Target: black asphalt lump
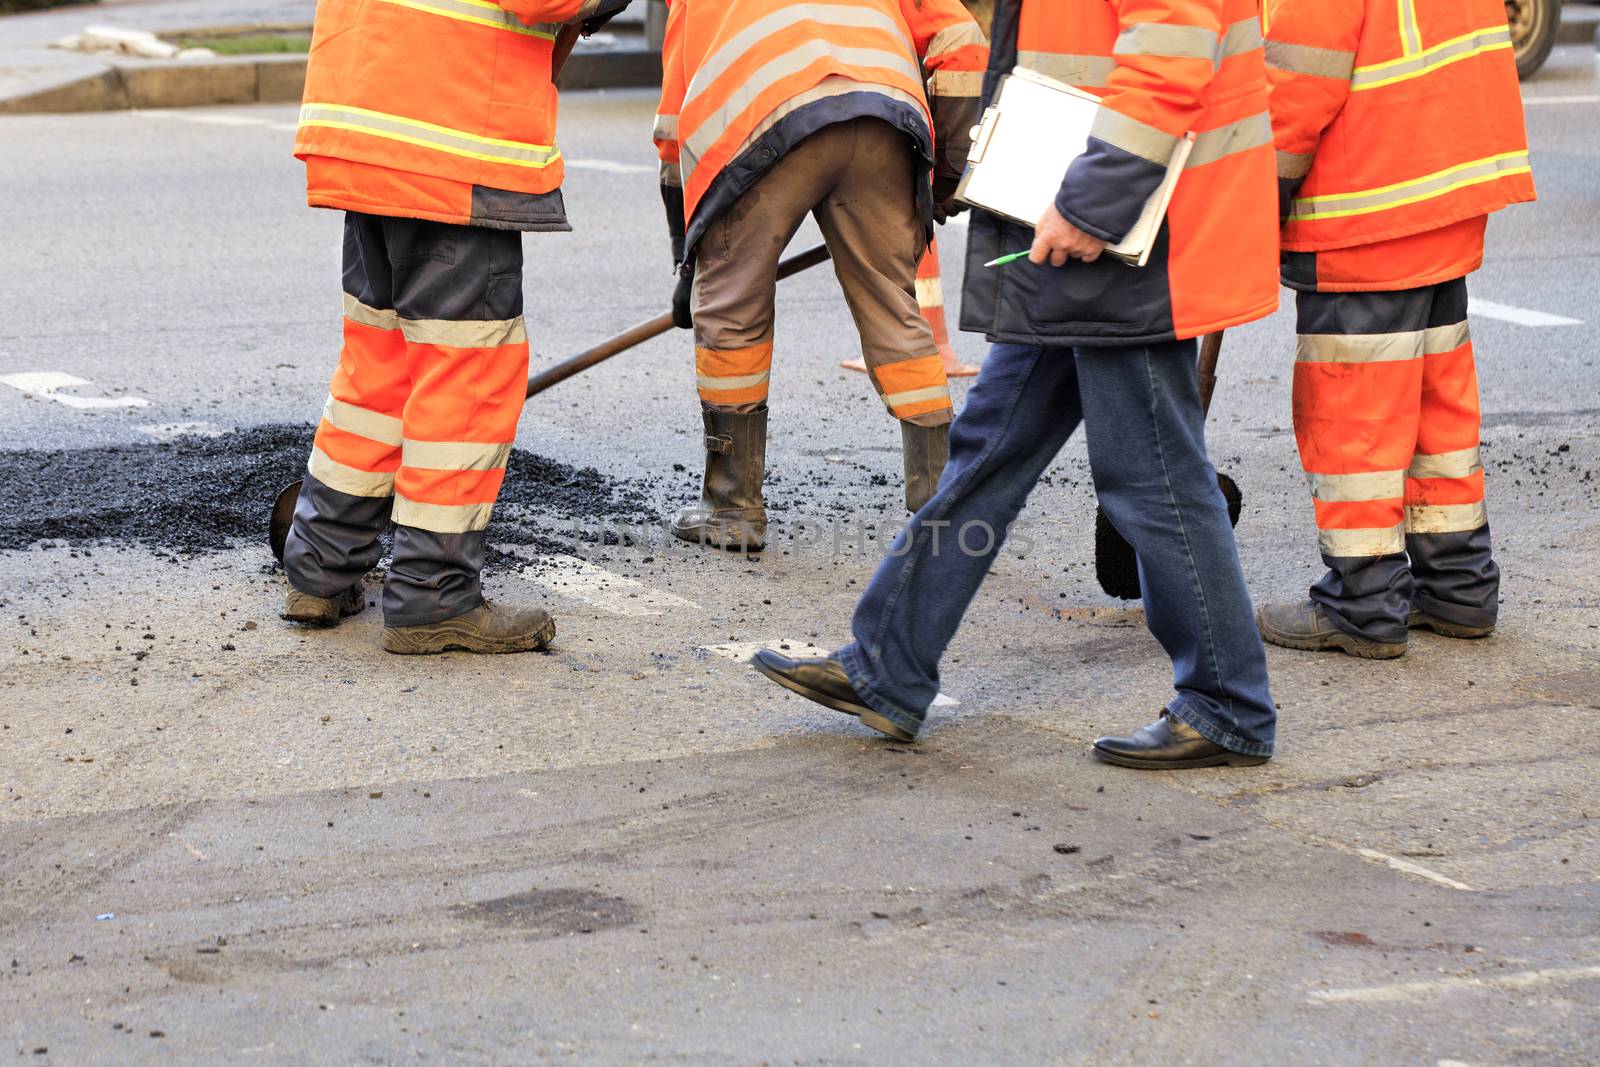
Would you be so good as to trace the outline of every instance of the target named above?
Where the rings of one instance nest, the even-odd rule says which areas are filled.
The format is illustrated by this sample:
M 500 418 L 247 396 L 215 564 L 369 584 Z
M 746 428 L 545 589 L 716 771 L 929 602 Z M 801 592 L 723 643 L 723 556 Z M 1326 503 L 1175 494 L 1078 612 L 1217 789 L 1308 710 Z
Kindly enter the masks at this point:
M 0 551 L 25 549 L 40 542 L 64 541 L 74 545 L 138 545 L 185 554 L 222 552 L 244 543 L 263 545 L 270 505 L 281 487 L 302 476 L 314 431 L 312 426 L 278 424 L 241 429 L 217 436 L 182 436 L 167 441 L 81 449 L 0 451 Z M 545 552 L 569 547 L 574 523 L 604 520 L 639 523 L 654 521 L 647 497 L 639 486 L 610 477 L 593 468 L 578 468 L 521 449 L 512 452 L 502 493 L 489 532 L 489 544 L 532 545 Z

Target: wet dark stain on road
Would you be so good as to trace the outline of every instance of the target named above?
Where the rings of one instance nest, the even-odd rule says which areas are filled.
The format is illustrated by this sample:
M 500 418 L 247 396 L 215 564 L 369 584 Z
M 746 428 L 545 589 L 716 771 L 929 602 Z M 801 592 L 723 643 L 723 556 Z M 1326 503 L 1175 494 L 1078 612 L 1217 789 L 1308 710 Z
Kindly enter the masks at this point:
M 639 916 L 633 904 L 624 898 L 584 889 L 570 888 L 539 889 L 457 906 L 451 910 L 459 916 L 493 927 L 516 929 L 548 935 L 583 934 L 631 926 L 637 923 Z
M 93 544 L 138 545 L 189 554 L 225 551 L 240 543 L 264 544 L 269 507 L 280 488 L 303 475 L 313 433 L 311 425 L 265 425 L 214 436 L 186 436 L 156 443 L 78 449 L 0 451 L 0 550 L 21 550 L 42 541 L 64 540 L 76 546 Z M 511 454 L 501 501 L 489 531 L 489 544 L 532 545 L 546 552 L 568 547 L 574 522 L 605 520 L 648 522 L 654 518 L 641 487 L 608 476 L 593 468 L 578 468 L 520 449 Z

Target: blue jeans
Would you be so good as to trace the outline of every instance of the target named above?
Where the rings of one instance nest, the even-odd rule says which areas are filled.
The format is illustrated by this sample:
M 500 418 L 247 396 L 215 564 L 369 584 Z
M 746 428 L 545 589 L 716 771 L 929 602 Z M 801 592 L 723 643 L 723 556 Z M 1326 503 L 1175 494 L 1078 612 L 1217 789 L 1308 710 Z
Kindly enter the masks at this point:
M 1271 755 L 1276 717 L 1264 658 L 1223 497 L 1205 450 L 1193 341 L 1127 348 L 1073 348 L 995 344 L 950 433 L 950 457 L 936 494 L 899 534 L 857 606 L 852 625 L 854 640 L 836 653 L 862 700 L 895 723 L 915 734 L 939 689 L 939 662 L 1033 487 L 1077 427 L 1085 423 L 1092 476 L 1104 511 L 1138 554 L 1147 625 L 1173 661 L 1175 693 L 1166 712 L 1222 747 L 1247 755 Z

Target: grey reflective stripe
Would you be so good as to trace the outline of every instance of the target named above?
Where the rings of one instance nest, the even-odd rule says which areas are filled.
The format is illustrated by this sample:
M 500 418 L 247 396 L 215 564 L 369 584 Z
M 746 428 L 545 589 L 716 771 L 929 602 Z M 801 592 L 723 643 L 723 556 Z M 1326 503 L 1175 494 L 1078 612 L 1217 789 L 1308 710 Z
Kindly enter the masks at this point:
M 1270 117 L 1266 111 L 1248 118 L 1211 130 L 1198 133 L 1185 169 L 1191 169 L 1211 163 L 1235 154 L 1267 146 L 1273 143 L 1273 134 Z
M 1485 49 L 1510 46 L 1512 39 L 1510 30 L 1505 27 L 1481 31 L 1398 61 L 1365 67 L 1355 71 L 1352 80 L 1352 89 L 1358 91 L 1420 75 Z
M 1254 16 L 1230 24 L 1223 37 L 1221 44 L 1221 56 L 1223 60 L 1251 52 L 1264 46 L 1260 19 Z
M 971 45 L 983 45 L 987 43 L 983 32 L 976 22 L 967 20 L 946 27 L 934 35 L 927 48 L 924 60 L 930 60 L 949 52 Z
M 340 430 L 384 444 L 399 448 L 403 441 L 403 428 L 401 419 L 350 404 L 329 396 L 326 401 L 322 417 L 331 425 Z
M 1421 50 L 1421 35 L 1416 13 L 1414 0 L 1399 0 L 1399 18 L 1403 49 L 1408 55 Z
M 396 524 L 441 533 L 462 533 L 484 529 L 489 523 L 494 504 L 439 505 L 414 501 L 397 494 L 393 516 Z
M 681 168 L 679 164 L 667 161 L 660 162 L 659 183 L 664 186 L 681 188 L 683 183 Z
M 1471 340 L 1466 322 L 1425 330 L 1373 335 L 1303 334 L 1297 338 L 1296 360 L 1300 362 L 1362 363 L 1410 360 L 1454 351 Z
M 957 97 L 976 97 L 981 95 L 985 73 L 976 71 L 950 71 L 940 70 L 933 73 L 928 80 L 927 88 L 930 95 L 950 98 Z
M 1509 172 L 1527 170 L 1531 164 L 1527 153 L 1511 153 L 1455 167 L 1439 173 L 1379 190 L 1359 193 L 1323 195 L 1294 201 L 1290 214 L 1291 221 L 1370 213 L 1443 195 L 1461 187 L 1490 180 Z
M 1457 479 L 1470 478 L 1482 471 L 1480 447 L 1474 446 L 1469 448 L 1434 454 L 1417 453 L 1413 458 L 1407 476 L 1416 479 L 1430 479 L 1434 478 Z
M 1313 153 L 1303 154 L 1290 153 L 1279 150 L 1277 154 L 1277 173 L 1279 178 L 1291 180 L 1297 180 L 1306 177 L 1312 166 L 1315 158 Z
M 497 444 L 466 442 L 446 442 L 407 440 L 402 443 L 402 465 L 407 468 L 449 471 L 480 471 L 504 468 L 512 448 L 511 443 Z
M 1265 44 L 1265 55 L 1267 66 L 1287 73 L 1342 80 L 1349 80 L 1355 67 L 1356 53 L 1267 40 Z
M 401 331 L 408 342 L 462 348 L 492 348 L 515 343 L 526 343 L 527 337 L 523 318 L 519 317 L 507 320 L 400 320 Z
M 349 293 L 343 295 L 344 316 L 351 321 L 373 328 L 384 330 L 394 330 L 399 328 L 399 319 L 395 310 L 373 308 L 363 303 Z
M 921 84 L 921 70 L 904 55 L 879 49 L 841 47 L 824 40 L 812 40 L 799 45 L 761 66 L 711 115 L 695 130 L 686 134 L 682 144 L 690 145 L 697 157 L 702 157 L 726 130 L 730 123 L 776 82 L 800 71 L 822 58 L 832 58 L 849 65 L 897 69 L 915 83 Z
M 1215 64 L 1220 56 L 1218 33 L 1205 28 L 1172 24 L 1147 22 L 1135 24 L 1122 31 L 1114 44 L 1113 55 L 1139 55 L 1210 60 Z
M 547 24 L 526 26 L 513 15 L 496 4 L 475 0 L 382 0 L 397 6 L 481 25 L 509 32 L 552 40 L 559 26 Z
M 652 136 L 654 141 L 677 141 L 679 134 L 679 116 L 674 114 L 657 114 L 654 119 L 654 124 Z
M 700 65 L 686 90 L 685 103 L 717 81 L 730 67 L 766 38 L 795 23 L 810 20 L 838 27 L 861 27 L 884 29 L 905 42 L 904 62 L 909 62 L 915 53 L 910 41 L 906 39 L 903 27 L 883 12 L 854 4 L 801 3 L 785 3 L 780 9 L 757 20 L 730 38 Z
M 366 497 L 385 497 L 393 495 L 395 476 L 393 472 L 367 472 L 335 461 L 319 448 L 314 446 L 307 466 L 308 473 L 323 485 L 348 495 Z
M 1101 107 L 1091 127 L 1091 135 L 1109 144 L 1161 166 L 1167 165 L 1179 139 L 1178 137 L 1107 107 Z
M 1402 523 L 1390 528 L 1360 529 L 1319 529 L 1319 548 L 1323 555 L 1331 557 L 1355 558 L 1378 557 L 1398 554 L 1404 551 L 1406 525 Z
M 418 145 L 481 160 L 535 168 L 546 166 L 560 156 L 555 146 L 543 146 L 484 137 L 400 116 L 386 114 L 366 109 L 319 103 L 307 103 L 300 109 L 300 126 L 338 128 Z
M 1473 504 L 1408 506 L 1406 510 L 1406 532 L 1416 534 L 1456 533 L 1476 530 L 1487 524 L 1486 505 L 1481 501 Z
M 1323 474 L 1307 472 L 1307 477 L 1314 500 L 1326 502 L 1364 502 L 1404 498 L 1406 470 L 1389 471 L 1343 474 Z
M 714 377 L 703 375 L 697 375 L 697 382 L 700 389 L 712 391 L 726 391 L 750 388 L 766 382 L 770 379 L 770 370 L 747 375 L 726 377 Z
M 1103 88 L 1108 84 L 1109 78 L 1116 65 L 1115 60 L 1111 56 L 1083 55 L 1050 52 L 1020 51 L 1018 55 L 1018 65 L 1068 84 L 1082 87 Z
M 886 405 L 892 410 L 897 407 L 923 401 L 942 398 L 948 401 L 949 397 L 949 391 L 947 386 L 932 386 L 883 395 L 883 399 Z

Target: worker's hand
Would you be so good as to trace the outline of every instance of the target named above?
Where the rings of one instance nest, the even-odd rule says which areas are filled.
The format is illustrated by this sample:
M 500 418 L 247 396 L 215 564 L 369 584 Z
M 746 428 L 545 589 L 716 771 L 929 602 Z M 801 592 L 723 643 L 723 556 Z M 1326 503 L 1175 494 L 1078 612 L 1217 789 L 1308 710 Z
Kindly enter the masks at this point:
M 672 314 L 674 327 L 689 330 L 693 325 L 691 309 L 692 291 L 695 268 L 695 261 L 692 257 L 680 269 L 672 301 Z
M 1061 267 L 1071 259 L 1079 259 L 1085 262 L 1094 262 L 1108 246 L 1106 242 L 1081 230 L 1065 219 L 1052 203 L 1037 224 L 1035 236 L 1028 259 L 1035 264 L 1042 264 L 1048 259 L 1052 266 Z
M 955 195 L 960 181 L 959 176 L 936 176 L 932 183 L 932 192 L 934 204 L 933 212 L 936 223 L 943 224 L 950 218 L 967 210 L 967 205 L 957 200 Z

